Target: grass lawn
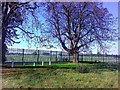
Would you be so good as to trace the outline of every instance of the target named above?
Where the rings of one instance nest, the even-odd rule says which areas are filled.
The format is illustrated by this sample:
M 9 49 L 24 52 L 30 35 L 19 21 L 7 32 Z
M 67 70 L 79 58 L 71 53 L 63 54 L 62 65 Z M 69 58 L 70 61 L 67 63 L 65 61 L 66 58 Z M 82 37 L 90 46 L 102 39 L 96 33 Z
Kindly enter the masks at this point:
M 114 67 L 116 65 L 112 65 L 113 67 L 107 67 L 108 65 L 105 67 L 106 63 L 105 65 L 101 64 L 85 64 L 81 63 L 77 64 L 68 62 L 63 62 L 65 63 L 61 63 L 51 64 L 53 65 L 46 67 L 48 68 L 3 68 L 2 83 L 3 88 L 118 88 L 118 72 L 117 68 Z M 84 66 L 89 68 L 89 73 L 81 73 L 75 68 L 80 66 Z

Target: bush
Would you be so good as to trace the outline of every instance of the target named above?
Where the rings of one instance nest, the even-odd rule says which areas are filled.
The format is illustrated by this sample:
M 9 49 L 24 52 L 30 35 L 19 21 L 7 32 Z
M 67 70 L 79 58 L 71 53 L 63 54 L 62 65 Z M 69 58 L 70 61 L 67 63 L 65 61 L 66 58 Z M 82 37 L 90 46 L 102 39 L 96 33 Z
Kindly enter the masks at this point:
M 90 71 L 90 69 L 88 67 L 84 66 L 79 66 L 75 69 L 79 72 L 82 73 L 89 73 Z

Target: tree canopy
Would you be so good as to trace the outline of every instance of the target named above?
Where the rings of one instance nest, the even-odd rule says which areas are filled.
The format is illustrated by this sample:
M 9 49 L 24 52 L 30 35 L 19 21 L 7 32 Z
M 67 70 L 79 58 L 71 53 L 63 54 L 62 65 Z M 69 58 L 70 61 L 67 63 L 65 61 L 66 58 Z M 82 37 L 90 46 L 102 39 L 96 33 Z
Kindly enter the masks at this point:
M 20 36 L 24 38 L 29 42 L 29 40 L 31 40 L 34 36 L 34 39 L 36 35 L 35 34 L 33 29 L 37 28 L 35 27 L 34 27 L 37 23 L 38 25 L 37 20 L 39 19 L 36 19 L 35 13 L 34 13 L 36 9 L 36 8 L 40 7 L 34 2 L 33 3 L 29 2 L 2 2 L 2 60 L 4 63 L 5 59 L 6 61 L 5 54 L 7 51 L 7 46 L 12 45 L 15 43 L 19 43 L 20 42 L 16 40 L 18 40 Z M 32 22 L 37 22 L 32 25 L 29 25 L 29 20 L 32 20 Z M 28 17 L 31 15 L 31 18 Z M 31 27 L 32 29 L 29 28 Z
M 77 53 L 82 48 L 89 48 L 91 44 L 92 43 L 97 42 L 103 49 L 107 41 L 111 41 L 114 40 L 117 35 L 117 33 L 114 27 L 115 20 L 113 16 L 107 9 L 103 7 L 102 3 L 96 2 L 57 2 L 55 2 L 45 3 L 46 7 L 46 11 L 48 15 L 46 16 L 46 20 L 48 24 L 49 30 L 49 31 L 54 38 L 57 39 L 63 48 L 65 50 L 71 54 L 73 55 Z M 75 61 L 77 61 L 76 58 Z
M 75 57 L 73 61 L 77 62 L 76 54 L 82 49 L 89 48 L 91 45 L 91 43 L 97 42 L 103 49 L 107 41 L 113 41 L 117 36 L 117 32 L 114 28 L 115 20 L 113 16 L 107 9 L 107 8 L 103 7 L 102 3 L 96 2 L 46 2 L 42 3 L 38 2 L 2 2 L 2 52 L 2 57 L 4 62 L 5 60 L 5 54 L 7 50 L 7 45 L 11 45 L 15 43 L 20 43 L 15 40 L 20 39 L 19 35 L 20 36 L 26 39 L 30 45 L 32 41 L 36 43 L 34 44 L 42 44 L 42 46 L 47 46 L 52 47 L 56 44 L 51 45 L 53 41 L 53 40 L 58 41 L 59 45 L 60 46 L 65 50 Z

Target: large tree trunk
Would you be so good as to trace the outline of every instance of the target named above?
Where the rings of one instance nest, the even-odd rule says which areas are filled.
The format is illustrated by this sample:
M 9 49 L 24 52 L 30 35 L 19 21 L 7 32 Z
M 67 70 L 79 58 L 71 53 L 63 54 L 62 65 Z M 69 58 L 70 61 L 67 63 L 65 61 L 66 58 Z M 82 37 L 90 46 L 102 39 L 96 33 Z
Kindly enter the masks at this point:
M 2 63 L 3 65 L 6 60 L 6 56 L 5 55 L 7 51 L 7 45 L 5 43 L 6 32 L 3 28 L 2 31 Z
M 73 55 L 73 63 L 78 63 L 79 59 L 78 61 L 79 58 L 78 57 L 78 52 L 74 52 Z
M 7 51 L 7 47 L 4 43 L 2 46 L 2 63 L 3 65 L 6 60 L 6 56 L 5 55 Z
M 8 21 L 5 19 L 6 18 L 5 16 L 7 16 L 7 14 L 6 14 L 7 13 L 7 10 L 6 10 L 6 12 L 5 12 L 4 16 L 2 17 L 2 64 L 4 64 L 5 61 L 6 61 L 6 57 L 5 55 L 7 51 L 7 46 L 5 40 L 6 39 L 6 35 L 7 35 L 7 29 L 6 29 L 8 25 Z M 6 8 L 7 9 L 7 8 Z

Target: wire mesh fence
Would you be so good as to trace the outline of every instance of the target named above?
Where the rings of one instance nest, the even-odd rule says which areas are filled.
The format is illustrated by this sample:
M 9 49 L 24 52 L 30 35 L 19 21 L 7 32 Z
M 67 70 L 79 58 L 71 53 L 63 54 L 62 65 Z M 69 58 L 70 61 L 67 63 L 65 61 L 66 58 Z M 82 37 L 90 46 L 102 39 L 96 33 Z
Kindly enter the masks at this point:
M 58 51 L 54 51 L 40 50 L 24 49 L 9 48 L 7 53 L 6 54 L 7 61 L 5 62 L 38 62 L 47 61 L 45 62 L 50 61 L 54 62 L 63 61 L 71 61 L 73 60 L 73 56 L 68 53 L 69 52 Z M 117 55 L 112 55 L 96 54 L 83 54 L 79 53 L 78 56 L 78 61 L 81 62 L 89 61 L 90 62 L 116 62 L 114 63 L 118 62 L 119 58 L 119 56 Z

